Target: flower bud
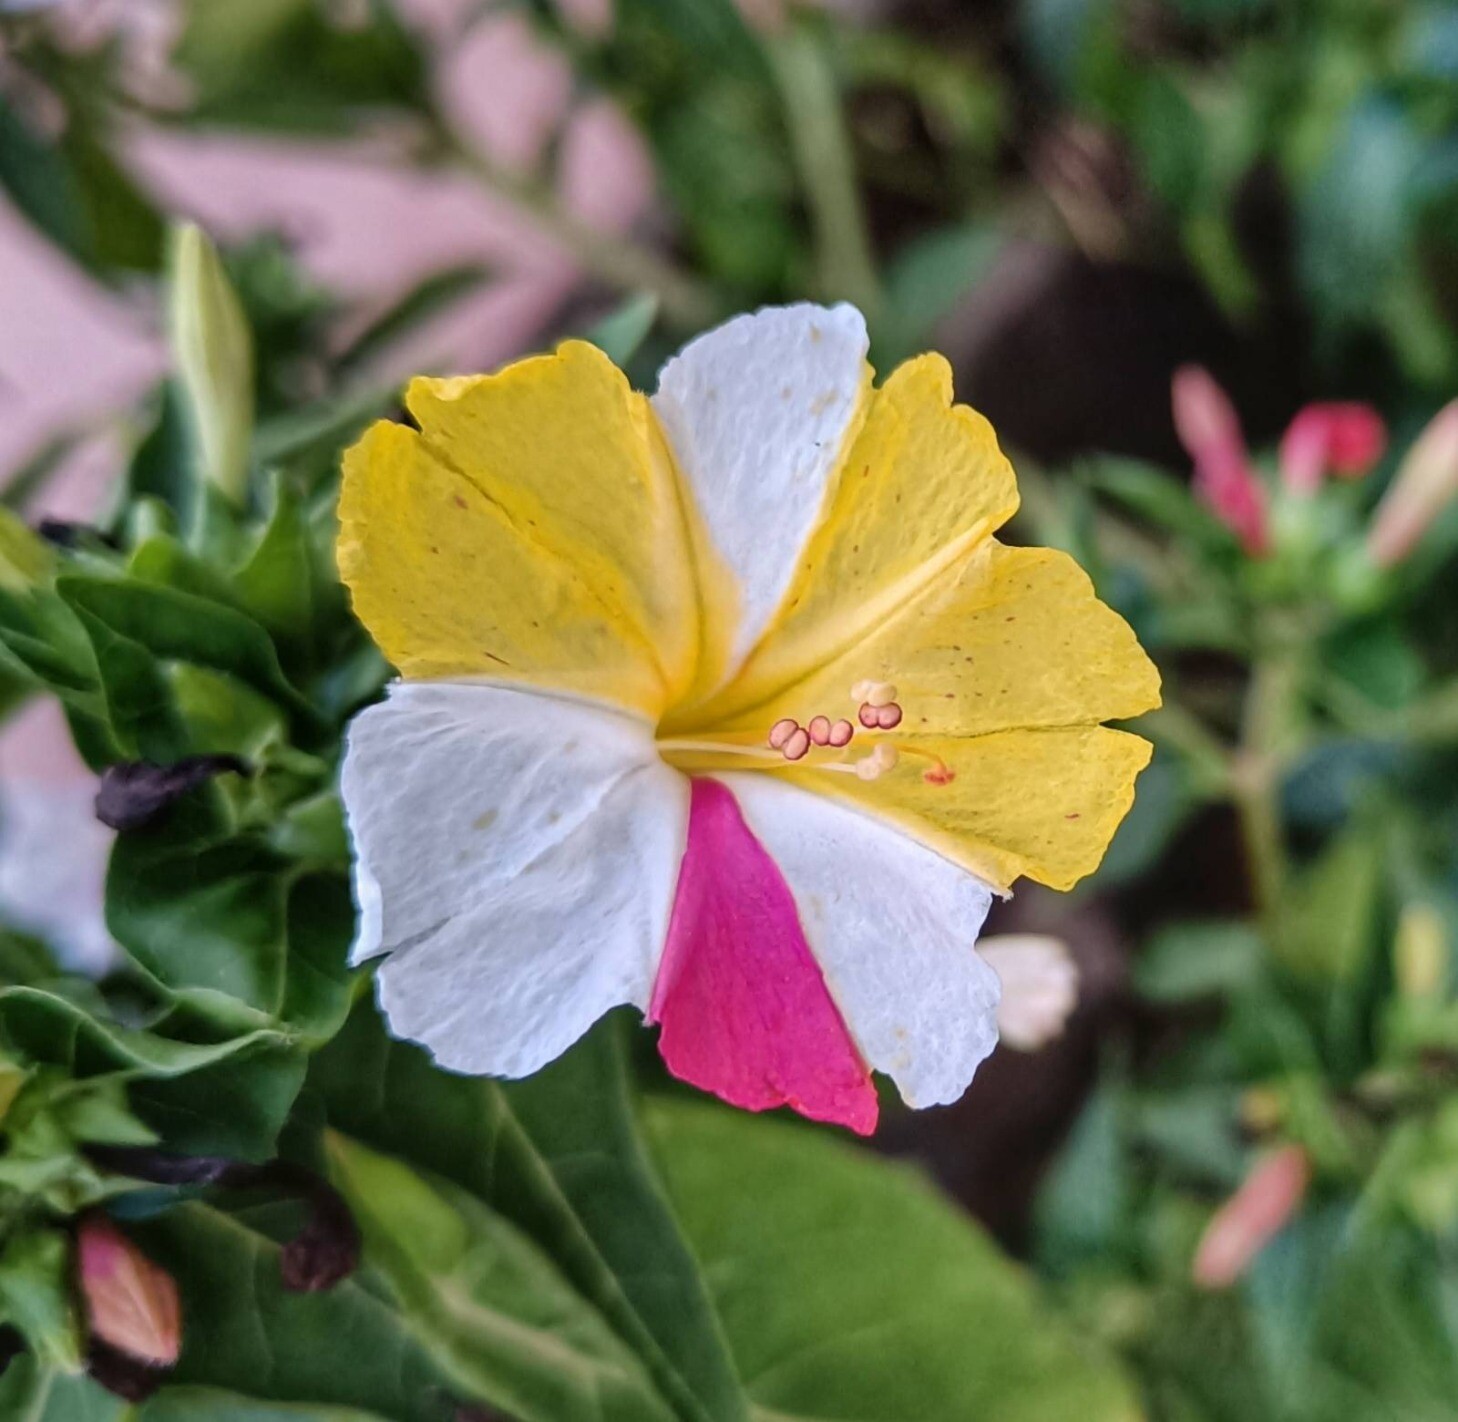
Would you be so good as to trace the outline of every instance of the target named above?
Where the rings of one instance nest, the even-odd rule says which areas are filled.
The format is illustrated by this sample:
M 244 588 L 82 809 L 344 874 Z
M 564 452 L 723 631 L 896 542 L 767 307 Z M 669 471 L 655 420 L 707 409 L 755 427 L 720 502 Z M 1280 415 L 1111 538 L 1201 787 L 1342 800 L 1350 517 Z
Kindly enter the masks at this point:
M 1399 918 L 1394 946 L 1394 975 L 1400 994 L 1410 999 L 1438 997 L 1446 987 L 1449 962 L 1449 950 L 1443 916 L 1429 904 L 1410 904 L 1403 909 Z
M 1226 393 L 1206 370 L 1197 366 L 1185 366 L 1176 371 L 1172 383 L 1172 406 L 1176 431 L 1195 464 L 1194 491 L 1239 538 L 1246 551 L 1255 557 L 1265 553 L 1269 546 L 1265 489 L 1250 463 L 1237 414 Z
M 103 1215 L 84 1216 L 77 1231 L 77 1252 L 80 1288 L 85 1301 L 87 1322 L 91 1333 L 102 1342 L 136 1360 L 154 1367 L 169 1367 L 178 1360 L 181 1342 L 181 1311 L 176 1284 L 170 1275 L 149 1260 Z
M 997 1016 L 1000 1040 L 1013 1049 L 1028 1052 L 1039 1050 L 1060 1035 L 1077 1003 L 1078 971 L 1065 942 L 1050 936 L 1013 934 L 992 936 L 979 942 L 978 952 L 997 974 L 1003 988 Z
M 48 581 L 55 567 L 55 555 L 45 541 L 8 510 L 0 507 L 0 589 L 12 593 L 24 593 Z
M 1203 1289 L 1227 1288 L 1241 1277 L 1261 1251 L 1297 1212 L 1309 1185 L 1310 1169 L 1305 1152 L 1296 1145 L 1283 1146 L 1258 1161 L 1234 1195 L 1214 1214 L 1199 1244 L 1192 1268 L 1192 1280 Z
M 1391 567 L 1402 561 L 1413 549 L 1431 524 L 1458 492 L 1458 399 L 1439 411 L 1407 453 L 1375 513 L 1366 546 L 1372 561 L 1379 567 Z
M 170 324 L 173 359 L 198 450 L 202 476 L 234 504 L 241 504 L 246 494 L 254 409 L 252 340 L 244 312 L 215 247 L 199 227 L 188 223 L 175 231 L 172 249 Z
M 1292 421 L 1280 444 L 1279 464 L 1285 487 L 1299 494 L 1315 493 L 1329 473 L 1345 478 L 1356 478 L 1368 473 L 1383 455 L 1387 439 L 1385 423 L 1371 406 L 1360 403 L 1313 403 L 1303 408 Z

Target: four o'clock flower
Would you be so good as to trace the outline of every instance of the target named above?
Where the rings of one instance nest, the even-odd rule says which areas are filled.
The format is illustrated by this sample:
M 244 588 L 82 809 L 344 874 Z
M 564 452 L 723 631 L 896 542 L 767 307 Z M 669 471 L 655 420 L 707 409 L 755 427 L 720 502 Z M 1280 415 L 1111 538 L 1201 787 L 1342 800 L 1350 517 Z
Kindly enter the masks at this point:
M 405 400 L 416 427 L 377 423 L 345 457 L 338 559 L 357 612 L 403 679 L 350 727 L 342 779 L 361 915 L 355 962 L 383 956 L 377 991 L 391 1028 L 455 1071 L 521 1077 L 557 1057 L 609 1008 L 632 1003 L 661 1028 L 660 1051 L 674 1074 L 749 1110 L 782 1105 L 868 1133 L 878 1113 L 870 1072 L 886 1072 L 913 1107 L 955 1100 L 997 1040 L 998 979 L 973 948 L 990 901 L 1022 876 L 1064 889 L 1097 866 L 1151 751 L 1143 740 L 1099 723 L 1136 716 L 1158 704 L 1158 675 L 1126 627 L 1064 553 L 1003 545 L 992 536 L 1018 505 L 1013 474 L 984 418 L 952 402 L 947 363 L 925 355 L 873 384 L 863 320 L 853 308 L 800 305 L 740 317 L 694 341 L 666 366 L 650 400 L 593 347 L 575 341 L 492 376 L 413 381 Z

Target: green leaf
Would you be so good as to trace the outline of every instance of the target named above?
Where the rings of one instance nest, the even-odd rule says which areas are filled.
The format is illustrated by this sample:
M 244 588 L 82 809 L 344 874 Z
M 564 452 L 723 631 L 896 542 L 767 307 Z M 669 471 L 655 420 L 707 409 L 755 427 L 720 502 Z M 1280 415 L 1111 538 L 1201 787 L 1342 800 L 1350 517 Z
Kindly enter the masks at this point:
M 997 1419 L 1001 1422 L 1129 1422 L 1140 1414 L 1132 1387 L 1112 1361 L 1081 1342 L 1039 1299 L 1030 1279 L 914 1173 L 850 1148 L 825 1133 L 693 1103 L 663 1100 L 645 1106 L 646 1126 L 675 1207 L 701 1262 L 745 1385 L 763 1422 L 797 1419 Z
M 659 1396 L 645 1367 L 535 1243 L 463 1189 L 428 1178 L 345 1137 L 332 1134 L 328 1142 L 331 1179 L 347 1199 L 364 1236 L 364 1263 L 383 1280 L 407 1327 L 464 1396 L 505 1408 L 527 1422 L 671 1422 L 673 1414 Z
M 948 316 L 992 266 L 1003 245 L 1003 236 L 990 225 L 968 224 L 939 229 L 916 238 L 897 253 L 885 275 L 885 297 L 882 316 L 874 335 L 873 363 L 883 371 L 927 348 L 937 325 Z
M 210 0 L 187 0 L 184 29 L 172 59 L 197 87 L 192 116 L 205 122 L 255 128 L 334 133 L 346 132 L 371 110 L 383 108 L 425 109 L 429 83 L 422 53 L 384 0 L 369 0 L 366 22 L 355 27 L 331 22 L 324 9 L 308 0 L 250 0 L 245 6 Z
M 57 1230 L 33 1230 L 12 1235 L 0 1253 L 0 1318 L 20 1331 L 38 1362 L 72 1372 L 80 1368 L 82 1355 L 79 1323 L 72 1300 L 71 1248 L 68 1236 Z
M 45 142 L 7 101 L 0 97 L 0 184 L 17 209 L 54 243 L 74 256 L 83 256 L 88 246 L 87 224 L 75 181 L 67 164 L 53 146 Z
M 1264 944 L 1258 932 L 1247 923 L 1190 923 L 1167 928 L 1155 936 L 1136 961 L 1133 976 L 1135 989 L 1146 999 L 1161 1003 L 1181 1003 L 1200 998 L 1236 992 L 1250 985 L 1260 973 L 1264 958 Z
M 319 715 L 285 677 L 271 639 L 259 624 L 241 612 L 200 596 L 134 581 L 72 573 L 57 579 L 58 592 L 76 612 L 86 612 L 120 636 L 140 644 L 159 659 L 189 662 L 231 675 L 283 707 L 297 730 L 316 737 L 322 728 Z
M 1212 553 L 1230 555 L 1239 548 L 1235 535 L 1210 512 L 1196 501 L 1184 484 L 1155 468 L 1127 460 L 1103 459 L 1089 469 L 1087 477 L 1091 486 L 1153 525 L 1185 538 Z
M 162 824 L 120 837 L 113 852 L 107 887 L 107 920 L 111 932 L 137 965 L 172 997 L 234 1032 L 274 1026 L 317 1045 L 337 1031 L 348 1009 L 351 983 L 344 963 L 355 920 L 349 890 L 341 875 L 299 875 L 295 865 L 252 837 L 227 835 L 197 797 L 174 807 Z
M 235 1392 L 193 1387 L 168 1387 L 137 1411 L 134 1422 L 240 1422 L 385 1422 L 385 1414 L 348 1407 L 261 1401 Z
M 659 299 L 649 292 L 630 297 L 596 323 L 585 334 L 583 338 L 600 348 L 619 368 L 626 368 L 652 330 L 659 313 Z
M 133 1422 L 128 1405 L 83 1376 L 71 1376 L 46 1365 L 29 1355 L 15 1358 L 0 1378 L 0 1416 L 20 1422 Z
M 429 1169 L 471 1191 L 535 1239 L 651 1368 L 660 1388 L 683 1416 L 699 1422 L 739 1422 L 746 1408 L 695 1261 L 688 1251 L 639 1135 L 622 1060 L 622 1021 L 609 1019 L 534 1079 L 510 1085 L 440 1073 L 419 1049 L 387 1038 L 370 1003 L 360 1003 L 344 1030 L 311 1063 L 310 1085 L 322 1095 L 330 1126 Z
M 1321 981 L 1351 984 L 1371 961 L 1383 875 L 1382 844 L 1371 828 L 1360 823 L 1340 834 L 1288 890 L 1283 905 L 1282 929 L 1277 944 L 1282 963 L 1298 975 Z
M 194 1387 L 224 1390 L 263 1402 L 342 1409 L 349 1422 L 351 1409 L 395 1422 L 453 1422 L 460 1395 L 391 1305 L 358 1274 L 321 1293 L 289 1293 L 281 1285 L 278 1242 L 298 1229 L 297 1212 L 279 1205 L 253 1206 L 230 1216 L 194 1202 L 173 1207 L 156 1218 L 128 1226 L 138 1245 L 178 1282 L 186 1322 L 182 1355 L 164 1398 Z

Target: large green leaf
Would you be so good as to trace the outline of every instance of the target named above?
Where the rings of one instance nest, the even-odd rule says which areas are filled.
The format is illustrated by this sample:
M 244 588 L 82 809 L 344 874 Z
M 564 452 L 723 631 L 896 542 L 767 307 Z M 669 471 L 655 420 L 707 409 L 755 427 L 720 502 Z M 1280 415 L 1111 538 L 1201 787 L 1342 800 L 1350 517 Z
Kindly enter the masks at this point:
M 674 1415 L 658 1393 L 646 1367 L 536 1244 L 472 1194 L 335 1134 L 327 1142 L 331 1177 L 348 1202 L 364 1235 L 364 1263 L 382 1279 L 407 1328 L 466 1397 L 501 1406 L 525 1422 L 670 1422 Z
M 471 1191 L 533 1237 L 648 1364 L 661 1390 L 683 1417 L 699 1422 L 737 1422 L 746 1407 L 695 1262 L 687 1249 L 639 1136 L 622 1061 L 619 1021 L 605 1021 L 574 1049 L 529 1081 L 510 1085 L 441 1073 L 418 1048 L 389 1040 L 367 1001 L 311 1064 L 310 1084 L 321 1094 L 331 1126 L 407 1159 Z
M 911 1171 L 851 1148 L 821 1131 L 762 1120 L 697 1103 L 663 1100 L 644 1107 L 646 1126 L 676 1210 L 701 1262 L 742 1378 L 762 1422 L 807 1418 L 950 1422 L 980 1417 L 1005 1422 L 1124 1422 L 1140 1414 L 1131 1385 L 1112 1362 L 1076 1339 L 1040 1301 L 1031 1280 Z
M 361 1273 L 324 1292 L 299 1294 L 286 1291 L 281 1283 L 279 1241 L 298 1228 L 297 1211 L 281 1205 L 254 1205 L 230 1215 L 198 1203 L 177 1206 L 152 1220 L 128 1225 L 143 1249 L 178 1281 L 185 1322 L 182 1353 L 173 1379 L 177 1388 L 223 1389 L 259 1401 L 355 1410 L 395 1422 L 451 1422 L 461 1394 L 410 1332 L 399 1313 Z

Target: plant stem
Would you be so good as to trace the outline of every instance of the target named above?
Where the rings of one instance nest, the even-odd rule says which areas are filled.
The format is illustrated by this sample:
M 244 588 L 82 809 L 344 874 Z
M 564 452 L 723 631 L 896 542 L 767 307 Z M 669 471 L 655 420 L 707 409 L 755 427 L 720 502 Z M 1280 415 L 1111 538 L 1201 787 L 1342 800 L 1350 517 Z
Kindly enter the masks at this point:
M 779 89 L 799 175 L 813 221 L 820 294 L 828 298 L 844 298 L 856 303 L 874 329 L 881 305 L 881 295 L 838 87 L 821 38 L 811 26 L 793 24 L 766 41 L 766 51 Z
M 1298 681 L 1298 663 L 1291 653 L 1265 651 L 1256 656 L 1245 704 L 1240 743 L 1235 754 L 1231 784 L 1259 920 L 1269 940 L 1274 940 L 1288 869 L 1279 808 L 1280 767 L 1292 700 Z
M 698 330 L 719 316 L 721 303 L 710 286 L 646 245 L 599 230 L 579 220 L 564 208 L 554 193 L 535 180 L 512 171 L 448 133 L 441 134 L 452 160 L 487 188 L 521 208 L 547 237 L 564 249 L 584 272 L 625 293 L 647 292 L 656 296 L 666 320 L 683 330 Z

